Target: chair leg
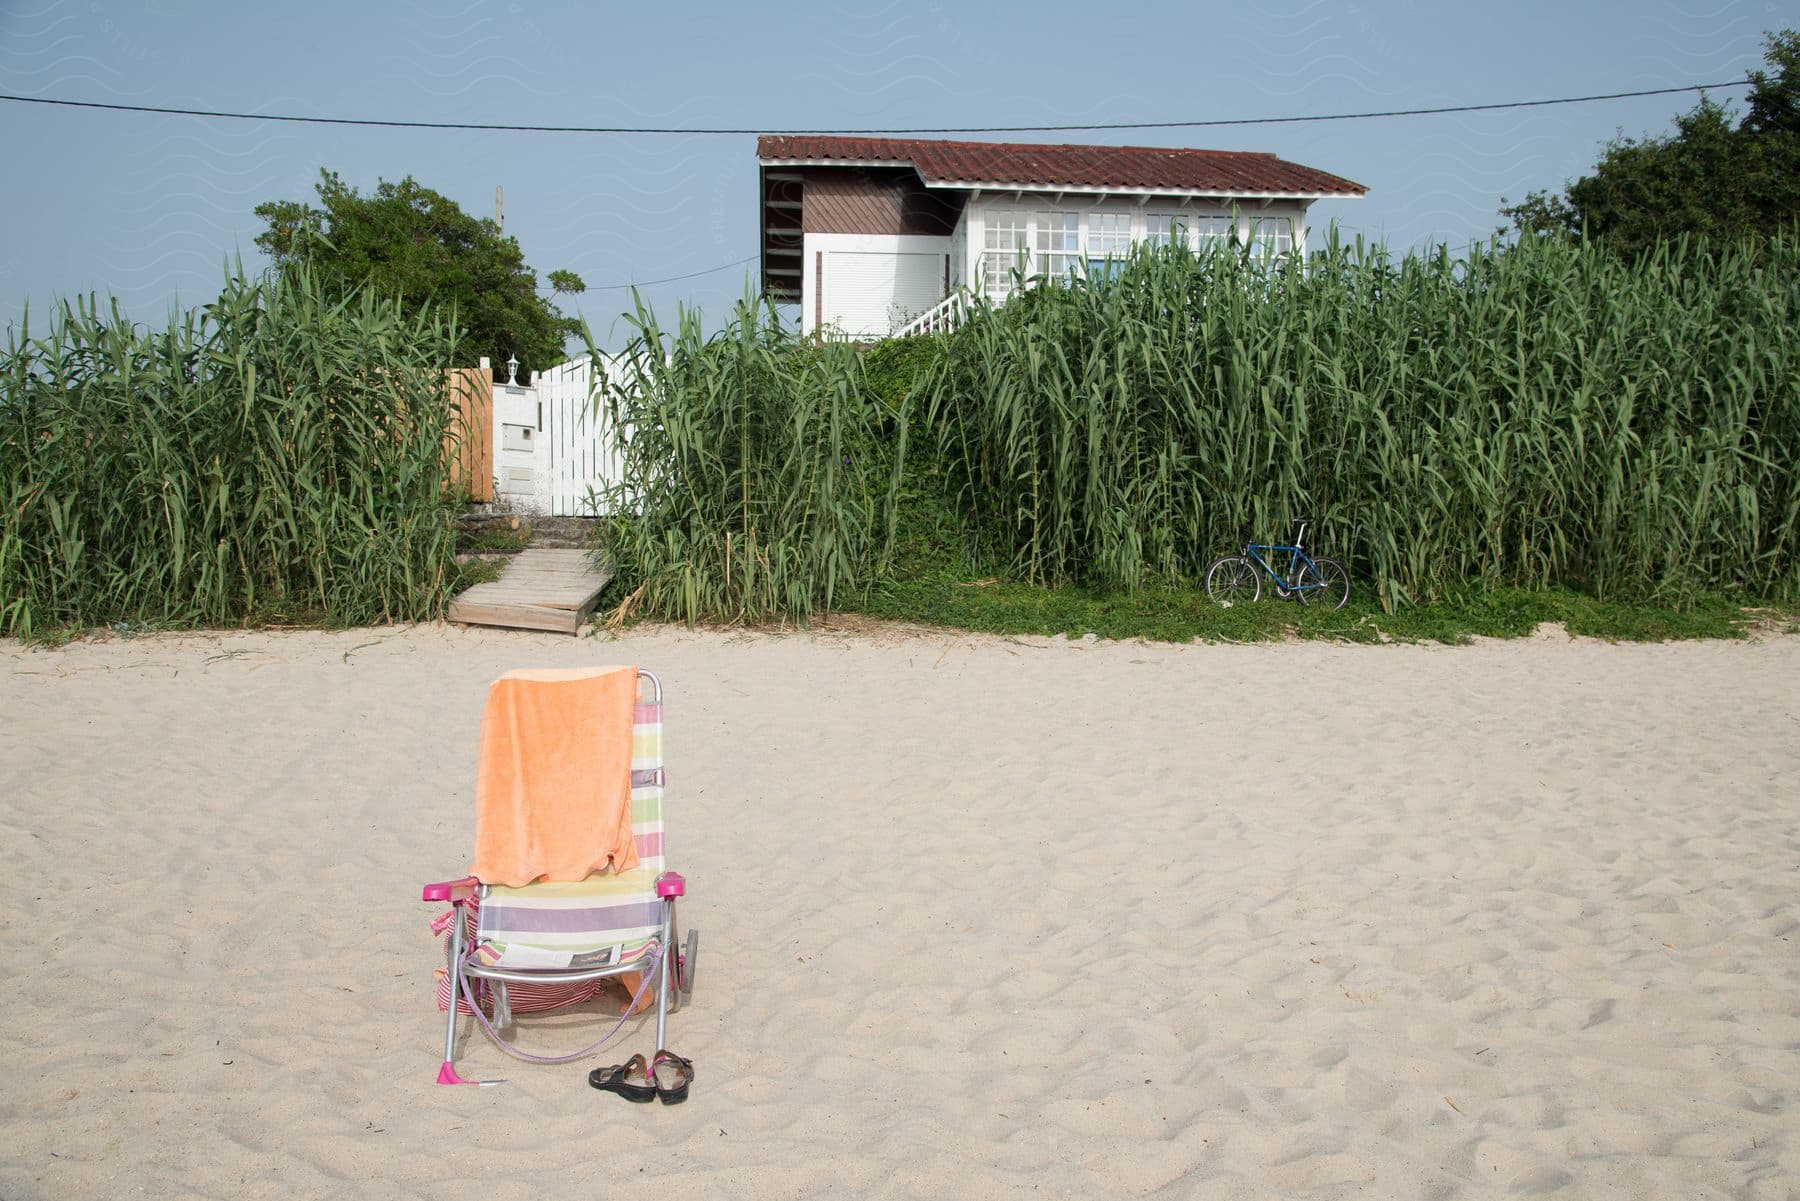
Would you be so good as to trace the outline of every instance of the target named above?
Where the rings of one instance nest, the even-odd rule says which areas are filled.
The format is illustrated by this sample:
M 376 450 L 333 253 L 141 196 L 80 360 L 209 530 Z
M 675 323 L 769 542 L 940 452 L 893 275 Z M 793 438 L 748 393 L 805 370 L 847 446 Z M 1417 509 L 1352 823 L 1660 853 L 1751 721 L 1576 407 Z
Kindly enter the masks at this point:
M 462 982 L 461 973 L 464 936 L 464 915 L 460 905 L 454 909 L 455 918 L 451 925 L 451 935 L 447 945 L 447 966 L 450 995 L 447 1010 L 443 1060 L 438 1077 L 439 1084 L 466 1083 L 456 1073 L 453 1064 L 458 1007 L 462 999 Z
M 674 943 L 674 907 L 672 899 L 664 898 L 663 904 L 661 953 L 664 958 L 657 968 L 657 1009 L 655 1046 L 658 1050 L 665 1048 L 666 1022 L 669 997 L 670 957 L 678 953 Z

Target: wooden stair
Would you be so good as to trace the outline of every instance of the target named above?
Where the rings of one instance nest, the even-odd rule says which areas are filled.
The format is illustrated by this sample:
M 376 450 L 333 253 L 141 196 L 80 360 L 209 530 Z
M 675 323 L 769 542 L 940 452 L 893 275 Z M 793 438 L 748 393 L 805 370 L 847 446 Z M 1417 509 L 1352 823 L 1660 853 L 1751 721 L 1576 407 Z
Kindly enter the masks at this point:
M 592 612 L 600 594 L 612 577 L 611 567 L 595 568 L 586 549 L 532 548 L 519 552 L 505 566 L 498 580 L 473 586 L 452 600 L 446 617 L 453 622 L 576 634 Z

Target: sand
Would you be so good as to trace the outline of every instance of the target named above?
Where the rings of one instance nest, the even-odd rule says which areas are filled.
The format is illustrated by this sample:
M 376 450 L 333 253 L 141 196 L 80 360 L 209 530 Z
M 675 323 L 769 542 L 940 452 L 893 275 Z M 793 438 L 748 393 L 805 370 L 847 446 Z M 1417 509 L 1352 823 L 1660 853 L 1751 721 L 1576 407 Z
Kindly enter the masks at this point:
M 1800 637 L 1643 647 L 1542 637 L 1462 647 L 1170 646 L 914 634 L 634 632 L 617 641 L 431 627 L 112 640 L 41 651 L 0 642 L 0 837 L 6 881 L 0 1070 L 0 1198 L 575 1196 L 622 1185 L 645 1197 L 1788 1197 L 1800 1195 Z M 417 886 L 460 874 L 471 848 L 473 756 L 484 685 L 508 667 L 626 661 L 653 667 L 667 682 L 671 861 L 691 880 L 683 920 L 703 931 L 697 990 L 668 1039 L 699 1071 L 687 1105 L 634 1106 L 586 1087 L 587 1067 L 653 1049 L 647 1024 L 590 1064 L 539 1068 L 509 1062 L 465 1025 L 461 1070 L 511 1082 L 490 1090 L 435 1087 L 441 1024 L 431 996 L 439 954 Z M 592 1014 L 527 1024 L 522 1045 L 552 1053 L 591 1039 Z

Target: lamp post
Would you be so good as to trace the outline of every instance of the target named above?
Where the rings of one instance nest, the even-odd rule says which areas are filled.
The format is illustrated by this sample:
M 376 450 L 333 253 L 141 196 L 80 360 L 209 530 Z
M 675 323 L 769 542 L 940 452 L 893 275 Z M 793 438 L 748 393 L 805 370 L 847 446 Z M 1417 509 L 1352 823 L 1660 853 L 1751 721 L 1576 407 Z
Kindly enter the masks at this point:
M 516 381 L 516 372 L 518 365 L 518 361 L 515 355 L 509 355 L 506 365 L 508 369 L 508 374 L 507 385 L 514 385 Z

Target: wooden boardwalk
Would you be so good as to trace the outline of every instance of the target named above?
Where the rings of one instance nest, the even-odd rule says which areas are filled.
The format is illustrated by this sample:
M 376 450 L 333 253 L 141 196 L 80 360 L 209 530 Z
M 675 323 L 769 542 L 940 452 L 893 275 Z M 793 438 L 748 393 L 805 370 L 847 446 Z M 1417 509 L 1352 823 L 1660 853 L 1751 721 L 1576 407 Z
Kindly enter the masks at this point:
M 551 631 L 575 634 L 588 617 L 612 574 L 611 568 L 594 568 L 585 549 L 524 549 L 505 565 L 499 580 L 476 585 L 458 595 L 449 606 L 447 618 L 454 622 Z

